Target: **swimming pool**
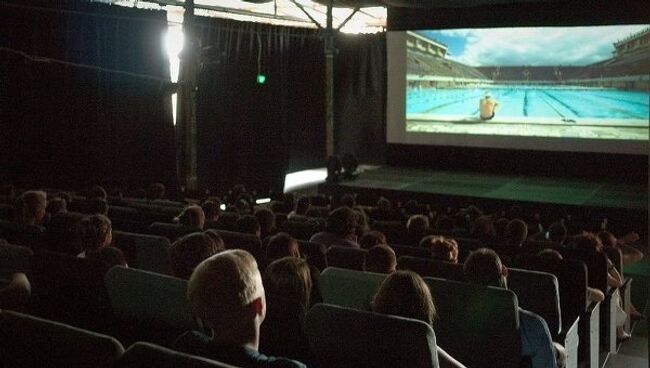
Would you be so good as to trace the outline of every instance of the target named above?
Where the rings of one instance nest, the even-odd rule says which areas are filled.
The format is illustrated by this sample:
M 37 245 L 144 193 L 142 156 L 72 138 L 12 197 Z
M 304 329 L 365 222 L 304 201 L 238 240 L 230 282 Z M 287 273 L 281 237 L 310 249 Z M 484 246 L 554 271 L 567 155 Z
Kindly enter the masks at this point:
M 523 87 L 502 86 L 489 88 L 492 98 L 496 99 L 500 104 L 495 117 L 518 118 L 529 123 L 534 123 L 536 118 L 546 121 L 555 117 L 559 121 L 577 121 L 585 119 L 592 121 L 604 119 L 624 125 L 628 122 L 635 125 L 643 123 L 647 126 L 650 115 L 649 92 L 626 91 L 613 89 L 603 89 L 555 87 Z M 447 121 L 454 116 L 464 119 L 478 116 L 479 101 L 488 89 L 483 88 L 469 89 L 435 89 L 411 89 L 407 91 L 406 102 L 407 117 L 412 114 L 428 116 L 433 120 L 437 116 L 444 116 Z

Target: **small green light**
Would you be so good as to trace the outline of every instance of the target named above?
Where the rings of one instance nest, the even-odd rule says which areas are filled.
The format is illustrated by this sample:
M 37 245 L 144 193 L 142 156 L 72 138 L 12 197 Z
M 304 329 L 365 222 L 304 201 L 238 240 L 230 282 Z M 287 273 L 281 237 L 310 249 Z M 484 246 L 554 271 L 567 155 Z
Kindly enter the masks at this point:
M 265 84 L 266 80 L 266 76 L 263 74 L 258 74 L 257 77 L 257 83 L 260 84 Z

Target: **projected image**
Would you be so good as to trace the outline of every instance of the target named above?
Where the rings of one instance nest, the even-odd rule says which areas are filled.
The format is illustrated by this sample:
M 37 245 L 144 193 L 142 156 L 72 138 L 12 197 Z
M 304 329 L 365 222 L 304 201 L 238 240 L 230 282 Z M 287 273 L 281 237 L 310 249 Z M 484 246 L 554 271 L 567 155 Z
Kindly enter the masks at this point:
M 406 132 L 417 132 L 604 139 L 648 140 L 650 85 L 650 26 L 626 26 L 507 28 L 489 29 L 465 29 L 406 32 L 407 59 Z

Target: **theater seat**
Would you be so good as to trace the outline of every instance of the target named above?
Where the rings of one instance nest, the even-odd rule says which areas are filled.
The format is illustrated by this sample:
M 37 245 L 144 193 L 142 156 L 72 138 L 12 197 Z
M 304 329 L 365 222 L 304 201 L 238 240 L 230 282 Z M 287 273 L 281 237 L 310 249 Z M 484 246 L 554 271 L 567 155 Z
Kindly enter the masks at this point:
M 537 271 L 516 269 L 512 268 L 508 270 L 508 288 L 514 292 L 517 296 L 519 306 L 523 308 L 539 315 L 546 321 L 552 336 L 557 336 L 562 330 L 562 326 L 558 280 L 555 276 L 549 273 Z
M 422 247 L 402 245 L 392 244 L 390 246 L 395 252 L 397 257 L 406 256 L 417 257 L 421 258 L 430 259 L 431 257 L 431 252 L 429 249 Z
M 170 242 L 174 242 L 177 239 L 187 234 L 199 231 L 201 231 L 197 229 L 189 228 L 176 224 L 167 223 L 159 222 L 153 222 L 149 227 L 149 231 L 152 235 L 156 235 L 166 237 Z
M 324 303 L 362 310 L 370 310 L 370 303 L 386 276 L 385 274 L 379 274 L 347 269 L 329 267 L 322 272 L 320 277 L 321 289 Z
M 467 283 L 425 277 L 424 279 L 430 289 L 435 302 L 438 316 L 434 322 L 434 328 L 437 338 L 437 343 L 452 356 L 469 367 L 485 367 L 518 368 L 521 363 L 521 348 L 517 307 L 517 297 L 512 291 L 500 288 L 488 287 Z
M 462 264 L 453 264 L 451 263 L 416 257 L 403 256 L 398 258 L 397 268 L 400 270 L 410 270 L 417 273 L 423 277 L 433 277 L 456 281 L 465 281 Z
M 247 251 L 253 255 L 257 260 L 260 260 L 262 255 L 262 244 L 260 239 L 256 236 L 252 234 L 242 233 L 230 231 L 221 230 L 217 230 L 217 233 L 220 235 L 224 242 L 226 249 L 242 249 Z
M 340 246 L 331 246 L 327 252 L 327 262 L 328 266 L 333 267 L 344 268 L 361 271 L 365 270 L 365 265 L 367 250 Z
M 186 297 L 187 281 L 173 277 L 135 269 L 115 266 L 106 274 L 105 281 L 106 287 L 114 313 L 120 321 L 122 326 L 129 330 L 124 338 L 129 341 L 145 339 L 156 342 L 170 342 L 182 332 L 198 329 L 197 323 L 192 314 Z
M 10 311 L 2 311 L 0 315 L 0 359 L 2 367 L 14 367 L 47 368 L 58 367 L 62 368 L 113 367 L 115 362 L 124 352 L 122 345 L 115 339 L 109 336 L 77 328 L 64 324 Z
M 420 368 L 438 368 L 438 361 L 436 349 L 436 337 L 431 327 L 422 321 L 373 313 L 326 304 L 317 304 L 306 314 L 305 329 L 313 355 L 317 358 L 315 364 L 317 368 L 333 367 L 342 368 L 392 368 L 397 367 Z
M 163 274 L 170 274 L 171 270 L 169 260 L 169 254 L 170 242 L 166 237 L 153 235 L 140 234 L 118 231 L 113 231 L 113 245 L 123 250 L 125 255 L 130 255 L 134 258 L 128 263 L 130 267 Z
M 153 344 L 145 342 L 138 342 L 129 347 L 117 364 L 115 368 L 147 368 L 151 367 L 162 368 L 235 368 L 234 366 L 200 357 L 179 352 Z
M 315 221 L 297 221 L 289 219 L 280 226 L 280 231 L 287 232 L 292 236 L 297 239 L 304 240 L 309 240 L 315 234 L 319 232 L 324 231 L 325 227 L 323 223 Z
M 298 240 L 301 255 L 306 259 L 309 264 L 315 267 L 321 271 L 328 267 L 326 252 L 326 246 L 322 244 L 306 241 Z

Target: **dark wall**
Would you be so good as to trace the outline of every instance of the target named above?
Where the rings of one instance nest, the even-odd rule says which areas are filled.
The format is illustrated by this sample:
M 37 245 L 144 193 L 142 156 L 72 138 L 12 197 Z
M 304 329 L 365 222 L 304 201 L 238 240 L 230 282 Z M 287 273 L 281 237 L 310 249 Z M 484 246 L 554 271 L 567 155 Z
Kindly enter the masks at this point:
M 354 153 L 362 163 L 383 163 L 386 156 L 385 104 L 386 84 L 386 38 L 385 33 L 370 35 L 339 35 L 336 40 L 336 46 L 338 50 L 335 61 L 335 152 L 339 154 Z
M 248 187 L 263 192 L 282 184 L 286 172 L 320 165 L 324 155 L 324 68 L 321 41 L 313 30 L 290 28 L 220 19 L 200 18 L 197 31 L 203 47 L 211 47 L 198 79 L 197 110 L 198 138 L 198 164 L 199 186 L 222 192 L 236 184 L 244 184 Z M 256 77 L 258 70 L 258 54 L 262 70 L 267 79 L 265 84 L 257 84 Z
M 77 188 L 93 184 L 119 183 L 123 186 L 144 186 L 153 181 L 162 181 L 173 189 L 175 182 L 173 131 L 170 96 L 164 93 L 165 80 L 169 80 L 168 60 L 162 48 L 161 37 L 167 26 L 166 13 L 94 4 L 67 3 L 61 6 L 75 12 L 64 12 L 0 5 L 0 46 L 35 56 L 44 57 L 107 69 L 103 70 L 29 59 L 14 52 L 0 51 L 0 180 L 26 187 L 52 187 Z M 38 1 L 20 1 L 20 5 L 44 5 Z M 159 79 L 141 78 L 135 74 L 152 76 Z M 131 74 L 109 72 L 108 69 L 126 72 Z
M 615 2 L 599 0 L 567 0 L 563 1 L 533 2 L 524 2 L 509 4 L 456 8 L 388 8 L 388 30 L 431 29 L 447 28 L 543 26 L 556 26 L 649 23 L 650 19 L 650 5 L 647 1 L 629 0 L 620 0 Z

